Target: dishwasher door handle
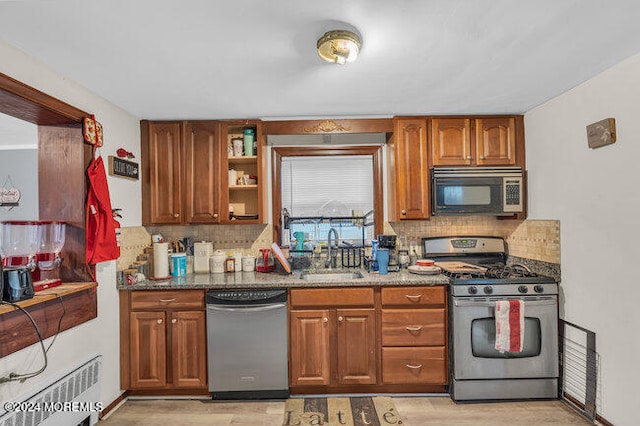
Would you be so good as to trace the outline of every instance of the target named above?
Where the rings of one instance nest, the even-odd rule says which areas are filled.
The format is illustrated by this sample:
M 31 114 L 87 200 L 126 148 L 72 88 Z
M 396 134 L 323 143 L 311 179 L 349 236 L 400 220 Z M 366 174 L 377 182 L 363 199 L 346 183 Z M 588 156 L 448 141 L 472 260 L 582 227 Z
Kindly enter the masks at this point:
M 287 304 L 283 303 L 275 304 L 253 306 L 241 305 L 242 306 L 219 305 L 207 305 L 207 310 L 229 312 L 261 312 L 273 310 L 282 308 L 286 308 Z

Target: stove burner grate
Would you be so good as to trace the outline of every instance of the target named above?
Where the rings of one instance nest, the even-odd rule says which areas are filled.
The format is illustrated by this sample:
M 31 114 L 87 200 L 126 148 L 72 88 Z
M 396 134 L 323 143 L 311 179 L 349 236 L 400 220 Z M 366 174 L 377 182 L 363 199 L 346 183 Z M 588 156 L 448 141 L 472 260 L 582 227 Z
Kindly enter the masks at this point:
M 456 280 L 467 280 L 480 278 L 495 279 L 510 279 L 526 277 L 538 277 L 539 275 L 523 265 L 517 264 L 507 266 L 500 264 L 502 265 L 494 265 L 486 266 L 487 270 L 484 272 L 469 272 L 459 273 L 443 271 L 444 274 Z

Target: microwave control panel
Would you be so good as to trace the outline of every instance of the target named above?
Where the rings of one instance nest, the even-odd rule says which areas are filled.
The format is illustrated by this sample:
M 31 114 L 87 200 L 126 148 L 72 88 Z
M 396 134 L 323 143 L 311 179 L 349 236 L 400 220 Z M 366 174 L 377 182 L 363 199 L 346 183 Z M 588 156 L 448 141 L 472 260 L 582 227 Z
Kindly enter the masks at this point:
M 520 212 L 523 210 L 522 195 L 522 178 L 504 178 L 503 185 L 503 194 L 504 198 L 503 202 L 504 212 Z

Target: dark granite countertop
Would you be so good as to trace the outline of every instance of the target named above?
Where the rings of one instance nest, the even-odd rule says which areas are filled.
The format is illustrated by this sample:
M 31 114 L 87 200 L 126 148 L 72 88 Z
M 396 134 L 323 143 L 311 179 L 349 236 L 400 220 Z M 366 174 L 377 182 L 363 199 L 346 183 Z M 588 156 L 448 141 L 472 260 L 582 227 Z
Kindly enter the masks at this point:
M 121 284 L 116 287 L 120 290 L 150 290 L 173 289 L 230 289 L 253 288 L 332 287 L 365 286 L 392 286 L 407 285 L 411 286 L 424 285 L 440 285 L 449 283 L 449 279 L 443 275 L 418 275 L 405 271 L 393 272 L 383 275 L 376 273 L 369 273 L 363 270 L 358 270 L 363 273 L 363 278 L 337 280 L 333 281 L 321 280 L 305 280 L 300 278 L 301 271 L 295 271 L 291 274 L 247 272 L 232 273 L 200 274 L 188 274 L 184 277 L 175 277 L 165 280 L 145 280 L 131 285 Z M 353 272 L 352 269 L 345 272 Z

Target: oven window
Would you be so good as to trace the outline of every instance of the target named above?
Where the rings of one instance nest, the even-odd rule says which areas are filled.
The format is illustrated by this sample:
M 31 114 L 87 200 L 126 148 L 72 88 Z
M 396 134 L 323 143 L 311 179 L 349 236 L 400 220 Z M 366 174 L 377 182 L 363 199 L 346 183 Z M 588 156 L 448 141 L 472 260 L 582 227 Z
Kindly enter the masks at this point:
M 473 205 L 487 205 L 491 204 L 491 186 L 446 186 L 443 188 L 444 202 L 444 206 Z
M 541 352 L 541 331 L 540 320 L 536 318 L 525 317 L 524 343 L 522 352 L 507 352 L 501 353 L 494 348 L 495 342 L 495 318 L 492 317 L 473 320 L 471 324 L 471 339 L 472 353 L 474 357 L 487 358 L 522 358 L 539 356 Z

